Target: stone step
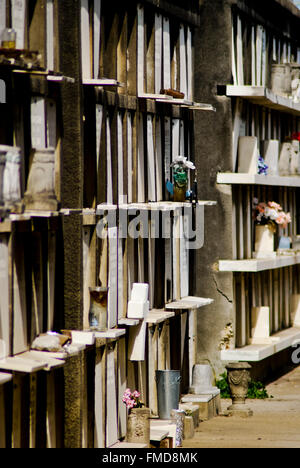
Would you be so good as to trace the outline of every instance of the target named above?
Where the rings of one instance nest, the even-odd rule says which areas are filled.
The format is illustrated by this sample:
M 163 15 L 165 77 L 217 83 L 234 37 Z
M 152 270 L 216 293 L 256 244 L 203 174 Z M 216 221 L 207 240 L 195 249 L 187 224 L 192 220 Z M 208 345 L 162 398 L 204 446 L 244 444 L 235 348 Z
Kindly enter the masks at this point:
M 197 405 L 199 409 L 199 422 L 211 419 L 216 416 L 220 413 L 220 393 L 217 394 L 214 393 L 210 394 L 200 394 L 202 395 L 191 394 L 183 395 L 181 399 L 181 403 L 186 403 L 190 404 L 191 403 Z
M 190 416 L 192 416 L 194 424 L 194 428 L 197 428 L 199 425 L 199 407 L 197 404 L 191 403 L 179 403 L 179 409 L 181 409 L 185 411 L 188 411 Z
M 115 448 L 127 449 L 125 448 L 148 448 L 147 444 L 134 443 L 124 442 L 119 441 L 108 448 L 116 449 Z

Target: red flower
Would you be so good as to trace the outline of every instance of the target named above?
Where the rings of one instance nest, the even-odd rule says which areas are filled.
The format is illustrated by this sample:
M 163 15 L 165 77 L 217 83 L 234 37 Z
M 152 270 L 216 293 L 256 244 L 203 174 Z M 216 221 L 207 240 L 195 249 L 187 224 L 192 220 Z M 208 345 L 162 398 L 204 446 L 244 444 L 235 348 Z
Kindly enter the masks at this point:
M 291 135 L 291 139 L 293 140 L 297 140 L 300 141 L 300 132 L 295 132 Z

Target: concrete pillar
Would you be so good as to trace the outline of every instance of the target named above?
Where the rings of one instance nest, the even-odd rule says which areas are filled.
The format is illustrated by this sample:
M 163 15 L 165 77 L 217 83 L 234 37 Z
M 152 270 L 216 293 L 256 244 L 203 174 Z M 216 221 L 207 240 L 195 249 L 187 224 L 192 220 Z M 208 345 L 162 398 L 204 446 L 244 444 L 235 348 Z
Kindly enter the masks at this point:
M 227 323 L 234 322 L 233 297 L 233 282 L 231 273 L 220 273 L 217 268 L 219 259 L 232 258 L 232 195 L 231 186 L 217 186 L 216 179 L 218 172 L 232 171 L 232 115 L 231 100 L 224 96 L 217 96 L 217 86 L 231 83 L 231 1 L 225 0 L 203 0 L 200 13 L 201 25 L 196 31 L 195 42 L 195 100 L 212 104 L 216 109 L 216 113 L 208 112 L 195 112 L 194 130 L 195 142 L 195 158 L 198 176 L 198 185 L 199 199 L 217 201 L 217 206 L 205 209 L 205 240 L 204 247 L 196 253 L 196 265 L 195 286 L 197 295 L 214 299 L 213 305 L 202 308 L 198 318 L 198 362 L 208 358 L 217 376 L 222 372 L 218 345 L 220 338 L 220 333 Z

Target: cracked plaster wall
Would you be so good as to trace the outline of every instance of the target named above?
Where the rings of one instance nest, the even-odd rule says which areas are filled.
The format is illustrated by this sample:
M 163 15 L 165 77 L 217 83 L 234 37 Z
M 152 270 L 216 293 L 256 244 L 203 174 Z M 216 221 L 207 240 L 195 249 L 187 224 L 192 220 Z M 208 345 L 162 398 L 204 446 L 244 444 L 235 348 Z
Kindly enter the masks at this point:
M 217 186 L 216 177 L 218 171 L 231 171 L 232 145 L 231 100 L 225 97 L 217 96 L 217 86 L 230 82 L 231 78 L 231 2 L 223 0 L 204 0 L 200 12 L 200 25 L 195 40 L 195 97 L 196 101 L 211 103 L 216 109 L 216 113 L 208 112 L 195 112 L 195 156 L 198 174 L 199 194 L 200 199 L 217 201 L 217 206 L 205 207 L 205 234 L 204 247 L 195 253 L 196 257 L 196 276 L 195 283 L 197 295 L 214 299 L 214 304 L 198 310 L 198 362 L 208 360 L 212 367 L 217 378 L 223 371 L 225 363 L 221 363 L 219 346 L 222 331 L 228 323 L 234 323 L 233 294 L 232 273 L 218 272 L 218 260 L 222 258 L 232 258 L 232 194 L 230 186 Z

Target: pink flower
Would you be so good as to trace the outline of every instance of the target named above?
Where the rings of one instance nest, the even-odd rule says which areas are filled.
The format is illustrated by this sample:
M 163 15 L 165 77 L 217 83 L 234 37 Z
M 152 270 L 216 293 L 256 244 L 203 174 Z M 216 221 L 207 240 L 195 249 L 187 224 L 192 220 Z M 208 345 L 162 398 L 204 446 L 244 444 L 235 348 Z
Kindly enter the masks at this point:
M 135 398 L 139 398 L 141 394 L 137 391 L 135 390 L 132 394 L 133 397 Z
M 268 202 L 268 206 L 271 208 L 276 209 L 274 210 L 281 211 L 282 209 L 282 208 L 278 203 L 274 202 Z

